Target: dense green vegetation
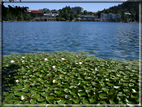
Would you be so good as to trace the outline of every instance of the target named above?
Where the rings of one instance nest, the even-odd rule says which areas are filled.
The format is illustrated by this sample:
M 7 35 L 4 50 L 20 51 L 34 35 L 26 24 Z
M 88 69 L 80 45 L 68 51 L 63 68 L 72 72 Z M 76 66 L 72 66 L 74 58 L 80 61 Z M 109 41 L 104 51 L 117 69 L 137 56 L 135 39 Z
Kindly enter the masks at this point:
M 130 61 L 110 59 L 105 60 L 100 58 L 98 58 L 92 55 L 88 55 L 82 51 L 76 52 L 60 51 L 56 51 L 58 52 L 44 53 L 45 52 L 39 53 L 33 53 L 17 54 L 5 55 L 3 58 L 2 73 L 3 77 L 2 82 L 3 95 L 2 100 L 4 104 L 139 104 L 139 74 L 138 61 Z
M 87 10 L 83 10 L 85 11 L 82 13 L 81 12 L 80 8 L 79 10 L 78 8 L 77 13 L 75 13 L 71 12 L 71 7 L 69 6 L 67 6 L 59 10 L 60 12 L 60 14 L 56 17 L 57 19 L 57 21 L 61 21 L 70 20 L 71 21 L 75 19 L 73 18 L 78 18 L 79 15 L 82 15 L 80 14 L 85 15 L 93 15 L 93 13 L 91 12 L 87 12 Z
M 3 4 L 2 7 L 2 14 L 3 18 L 2 16 L 3 20 L 8 21 L 16 21 L 14 20 L 19 21 L 24 21 L 26 18 L 27 17 L 24 13 L 26 10 L 27 12 L 28 7 L 23 7 L 17 6 L 13 7 L 9 5 L 7 6 L 9 7 L 5 7 Z
M 23 7 L 17 6 L 13 7 L 9 5 L 7 6 L 9 7 L 5 7 L 3 4 L 2 6 L 2 17 L 4 21 L 29 21 L 34 18 L 36 17 L 43 16 L 43 14 L 41 13 L 26 13 L 25 10 L 26 12 L 29 7 Z

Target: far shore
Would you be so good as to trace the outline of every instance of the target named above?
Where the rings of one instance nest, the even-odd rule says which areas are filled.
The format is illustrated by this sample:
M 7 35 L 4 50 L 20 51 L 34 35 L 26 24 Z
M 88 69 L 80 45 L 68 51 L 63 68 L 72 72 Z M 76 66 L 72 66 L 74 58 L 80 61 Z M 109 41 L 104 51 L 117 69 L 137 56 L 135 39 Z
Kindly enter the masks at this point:
M 66 20 L 68 21 L 55 21 L 56 22 L 109 22 L 107 21 L 70 21 Z M 4 22 L 52 22 L 50 21 L 1 21 Z M 119 23 L 140 23 L 138 22 L 116 22 Z M 54 22 L 54 21 L 53 21 L 53 22 Z

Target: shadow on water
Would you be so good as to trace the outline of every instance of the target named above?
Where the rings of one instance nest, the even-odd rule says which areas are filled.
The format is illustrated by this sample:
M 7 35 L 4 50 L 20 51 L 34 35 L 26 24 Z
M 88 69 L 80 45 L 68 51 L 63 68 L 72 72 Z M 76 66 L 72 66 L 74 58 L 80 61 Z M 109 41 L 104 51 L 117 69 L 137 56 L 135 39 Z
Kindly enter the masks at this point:
M 13 64 L 9 67 L 3 67 L 2 70 L 2 91 L 5 92 L 5 91 L 8 92 L 10 91 L 11 87 L 16 85 L 16 81 L 14 77 L 14 76 L 18 75 L 18 71 L 19 73 L 18 69 L 21 67 L 17 66 L 19 65 Z

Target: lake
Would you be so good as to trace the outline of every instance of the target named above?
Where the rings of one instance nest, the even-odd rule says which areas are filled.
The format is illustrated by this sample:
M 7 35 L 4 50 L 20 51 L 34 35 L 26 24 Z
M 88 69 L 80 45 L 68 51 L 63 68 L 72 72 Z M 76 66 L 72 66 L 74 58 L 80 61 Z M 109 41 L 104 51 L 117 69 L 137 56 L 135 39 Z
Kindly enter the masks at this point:
M 17 53 L 21 54 L 26 53 L 31 53 L 41 51 L 46 52 L 53 51 L 57 51 L 61 50 L 62 51 L 66 50 L 71 51 L 76 51 L 80 50 L 88 52 L 92 55 L 96 55 L 98 57 L 106 59 L 111 58 L 119 59 L 134 60 L 138 60 L 139 58 L 139 24 L 137 23 L 127 23 L 105 22 L 58 22 L 54 21 L 56 22 L 3 22 L 3 55 L 8 55 L 12 53 Z M 93 53 L 93 50 L 100 51 L 99 53 Z

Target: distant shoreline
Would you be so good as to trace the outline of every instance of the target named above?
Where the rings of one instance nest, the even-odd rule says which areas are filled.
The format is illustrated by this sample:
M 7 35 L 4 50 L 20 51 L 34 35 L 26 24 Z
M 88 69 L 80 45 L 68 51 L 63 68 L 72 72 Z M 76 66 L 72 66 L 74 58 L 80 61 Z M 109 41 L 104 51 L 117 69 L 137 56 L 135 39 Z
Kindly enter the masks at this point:
M 107 21 L 1 21 L 4 22 L 109 22 Z M 119 23 L 140 23 L 138 22 L 116 22 Z

